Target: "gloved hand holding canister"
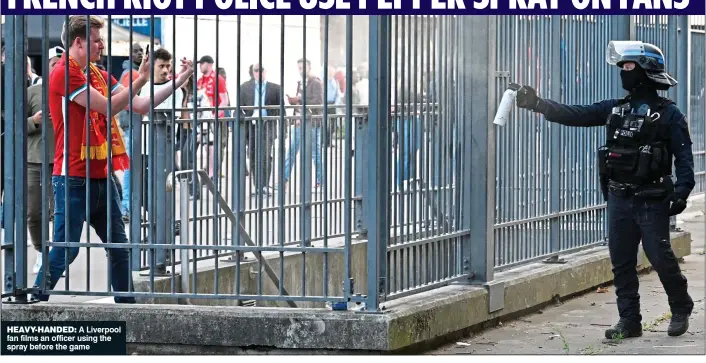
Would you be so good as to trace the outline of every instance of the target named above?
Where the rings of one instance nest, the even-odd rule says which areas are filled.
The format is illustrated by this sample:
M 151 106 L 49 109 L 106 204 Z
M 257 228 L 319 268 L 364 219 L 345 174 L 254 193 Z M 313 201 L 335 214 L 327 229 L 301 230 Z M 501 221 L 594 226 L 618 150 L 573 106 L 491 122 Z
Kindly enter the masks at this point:
M 545 103 L 543 99 L 538 96 L 536 91 L 534 88 L 525 85 L 520 88 L 517 92 L 516 99 L 516 105 L 520 108 L 528 109 L 537 112 L 541 113 L 544 109 Z

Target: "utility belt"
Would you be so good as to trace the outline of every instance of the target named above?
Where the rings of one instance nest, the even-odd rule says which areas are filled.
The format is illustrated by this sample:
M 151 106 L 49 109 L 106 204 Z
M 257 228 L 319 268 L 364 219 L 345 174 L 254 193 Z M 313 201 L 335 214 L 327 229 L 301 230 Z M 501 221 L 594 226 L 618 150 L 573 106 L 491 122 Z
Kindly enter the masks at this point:
M 607 184 L 607 191 L 615 195 L 622 197 L 630 197 L 634 196 L 649 199 L 660 199 L 665 198 L 674 192 L 674 186 L 671 177 L 667 176 L 656 182 L 639 185 L 635 184 L 618 182 L 610 179 Z M 604 195 L 604 196 L 607 201 L 607 195 Z

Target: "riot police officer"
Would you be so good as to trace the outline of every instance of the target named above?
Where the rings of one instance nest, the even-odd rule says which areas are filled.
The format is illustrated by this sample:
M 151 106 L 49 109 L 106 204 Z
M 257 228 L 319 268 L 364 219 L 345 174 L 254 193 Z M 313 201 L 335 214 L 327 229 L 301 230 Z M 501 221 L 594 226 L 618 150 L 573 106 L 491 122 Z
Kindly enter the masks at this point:
M 607 100 L 588 105 L 565 105 L 539 97 L 533 88 L 524 85 L 517 93 L 517 106 L 543 114 L 547 121 L 579 127 L 606 126 L 606 145 L 598 149 L 598 167 L 609 220 L 609 247 L 620 318 L 616 325 L 605 331 L 606 338 L 642 336 L 642 331 L 638 289 L 638 277 L 636 269 L 638 245 L 641 239 L 646 256 L 657 273 L 667 294 L 672 316 L 667 335 L 680 336 L 688 330 L 688 320 L 693 308 L 693 302 L 687 291 L 687 281 L 681 271 L 670 244 L 669 217 L 681 213 L 686 207 L 686 201 L 695 184 L 690 136 L 685 116 L 672 101 L 658 95 L 658 90 L 667 90 L 678 83 L 665 70 L 665 59 L 661 50 L 652 44 L 633 41 L 614 41 L 609 43 L 606 55 L 607 62 L 620 68 L 622 87 L 629 93 L 625 98 Z M 671 182 L 672 159 L 675 167 L 676 183 Z

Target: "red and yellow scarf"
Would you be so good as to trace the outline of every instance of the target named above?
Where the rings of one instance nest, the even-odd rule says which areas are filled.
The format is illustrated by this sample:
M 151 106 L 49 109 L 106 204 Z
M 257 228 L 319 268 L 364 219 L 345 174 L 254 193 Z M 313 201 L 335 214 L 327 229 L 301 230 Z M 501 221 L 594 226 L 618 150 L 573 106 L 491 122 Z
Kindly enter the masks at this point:
M 87 129 L 85 122 L 83 129 L 81 151 L 81 160 L 85 160 L 87 156 L 92 160 L 104 160 L 108 158 L 107 140 L 101 131 L 107 129 L 107 117 L 95 111 L 90 111 L 90 128 Z M 111 141 L 113 170 L 127 170 L 129 167 L 129 159 L 123 139 L 121 130 L 118 123 L 113 116 L 111 118 Z M 105 97 L 108 98 L 110 89 L 103 75 L 97 67 L 91 62 L 89 66 L 91 86 L 98 91 Z M 81 72 L 81 66 L 73 59 L 69 57 L 71 67 L 74 67 Z M 86 136 L 88 132 L 90 144 L 86 145 Z

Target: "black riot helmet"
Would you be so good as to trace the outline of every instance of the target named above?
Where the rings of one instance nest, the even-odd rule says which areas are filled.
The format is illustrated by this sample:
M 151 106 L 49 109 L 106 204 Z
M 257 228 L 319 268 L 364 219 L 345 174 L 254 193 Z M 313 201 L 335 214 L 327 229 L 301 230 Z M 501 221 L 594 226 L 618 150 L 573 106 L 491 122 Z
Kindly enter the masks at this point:
M 652 44 L 639 41 L 610 41 L 606 51 L 606 59 L 607 63 L 621 67 L 627 62 L 634 62 L 645 71 L 647 78 L 653 82 L 655 87 L 659 90 L 667 90 L 671 87 L 675 86 L 678 82 L 666 72 L 666 62 L 662 51 L 656 46 Z

